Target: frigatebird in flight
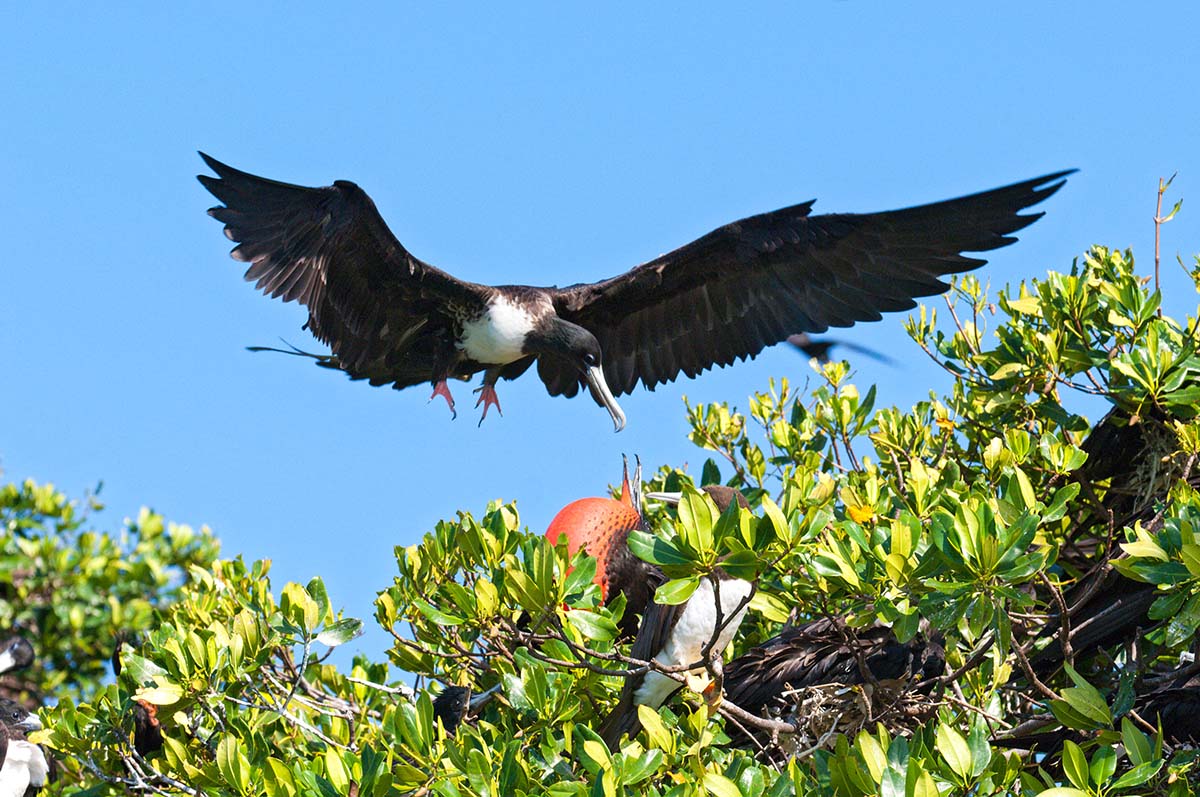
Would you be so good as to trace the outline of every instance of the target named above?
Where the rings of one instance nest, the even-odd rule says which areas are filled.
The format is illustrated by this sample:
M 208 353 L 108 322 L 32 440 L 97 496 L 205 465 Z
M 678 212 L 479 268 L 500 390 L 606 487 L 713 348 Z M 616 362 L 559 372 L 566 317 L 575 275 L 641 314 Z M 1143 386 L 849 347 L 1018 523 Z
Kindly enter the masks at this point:
M 1043 215 L 1017 213 L 1049 197 L 1063 185 L 1068 170 L 953 200 L 882 213 L 810 215 L 813 201 L 736 221 L 611 279 L 561 288 L 476 284 L 458 279 L 410 254 L 388 228 L 368 194 L 344 179 L 326 187 L 309 189 L 244 173 L 200 153 L 217 176 L 199 175 L 199 180 L 223 205 L 209 210 L 236 244 L 232 258 L 250 264 L 245 276 L 263 292 L 308 307 L 307 329 L 332 349 L 330 355 L 312 355 L 321 365 L 344 370 L 352 378 L 399 389 L 427 382 L 454 407 L 446 381 L 484 373 L 478 405 L 499 407 L 495 386 L 499 379 L 516 379 L 534 364 L 550 395 L 576 396 L 583 387 L 610 412 L 617 432 L 625 426 L 625 415 L 614 397 L 631 392 L 640 381 L 647 388 L 750 357 L 792 335 L 880 319 L 882 312 L 912 309 L 915 297 L 941 293 L 947 286 L 939 277 L 976 268 L 986 261 L 961 254 L 993 250 L 1017 240 L 1011 235 Z

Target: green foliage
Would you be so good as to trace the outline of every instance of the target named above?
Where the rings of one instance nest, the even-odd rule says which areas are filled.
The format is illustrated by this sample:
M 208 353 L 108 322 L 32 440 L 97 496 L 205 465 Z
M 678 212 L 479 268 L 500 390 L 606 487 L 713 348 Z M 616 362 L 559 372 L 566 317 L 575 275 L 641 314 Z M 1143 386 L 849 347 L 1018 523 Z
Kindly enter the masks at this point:
M 751 398 L 746 414 L 721 403 L 688 407 L 692 441 L 713 453 L 699 480 L 741 487 L 753 507 L 720 513 L 687 473 L 663 467 L 648 487 L 685 492 L 679 510 L 649 507 L 650 532 L 629 535 L 634 554 L 659 565 L 670 579 L 658 601 L 681 602 L 719 567 L 757 584 L 748 615 L 725 660 L 775 636 L 784 623 L 835 615 L 859 630 L 885 623 L 901 642 L 935 633 L 945 646 L 948 675 L 923 685 L 846 685 L 779 717 L 796 735 L 758 750 L 731 745 L 736 726 L 710 700 L 686 690 L 660 710 L 640 707 L 641 733 L 611 751 L 596 732 L 637 662 L 619 631 L 624 601 L 602 605 L 593 561 L 522 527 L 515 506 L 498 503 L 438 524 L 420 543 L 396 550 L 397 576 L 376 599 L 375 620 L 393 635 L 388 664 L 356 660 L 348 675 L 324 662 L 330 646 L 352 639 L 360 624 L 335 612 L 320 580 L 273 589 L 266 564 L 216 559 L 213 540 L 145 513 L 119 540 L 79 530 L 74 508 L 46 487 L 4 488 L 6 533 L 3 563 L 17 590 L 4 610 L 36 623 L 49 667 L 36 673 L 40 692 L 60 701 L 43 714 L 72 783 L 99 795 L 137 788 L 188 794 L 685 795 L 979 795 L 1187 795 L 1196 776 L 1195 754 L 1141 713 L 1152 676 L 1194 644 L 1200 621 L 1200 500 L 1192 473 L 1200 448 L 1195 323 L 1159 316 L 1160 299 L 1134 272 L 1132 255 L 1095 247 L 1069 271 L 999 292 L 993 301 L 973 276 L 960 279 L 947 302 L 948 326 L 926 307 L 907 326 L 917 345 L 955 377 L 950 392 L 906 410 L 876 407 L 875 390 L 859 391 L 843 362 L 819 367 L 807 392 L 782 379 Z M 1120 641 L 1083 652 L 1061 645 L 1063 595 L 1110 560 L 1119 572 L 1156 591 L 1136 655 Z M 490 695 L 452 735 L 433 714 L 439 682 Z M 143 760 L 129 746 L 135 700 L 157 705 L 166 745 Z M 996 738 L 1026 720 L 1061 738 L 1047 756 L 1001 747 Z M 142 645 L 123 648 L 121 677 L 106 685 L 99 677 L 107 641 L 118 626 L 147 630 Z M 1115 410 L 1096 433 L 1078 406 L 1089 395 Z M 1035 671 L 1031 662 L 1062 647 L 1069 663 Z M 398 682 L 415 676 L 415 692 Z

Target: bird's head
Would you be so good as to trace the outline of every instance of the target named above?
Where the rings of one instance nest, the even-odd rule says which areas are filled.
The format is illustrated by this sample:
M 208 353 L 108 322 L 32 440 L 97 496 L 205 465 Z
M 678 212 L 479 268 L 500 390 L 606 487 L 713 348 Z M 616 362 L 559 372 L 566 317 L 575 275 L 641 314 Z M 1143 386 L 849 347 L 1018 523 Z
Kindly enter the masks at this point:
M 30 642 L 21 636 L 14 636 L 0 643 L 0 672 L 4 672 L 24 669 L 30 666 L 34 660 L 34 651 Z
M 29 712 L 22 705 L 11 699 L 5 698 L 0 700 L 0 720 L 8 729 L 26 733 L 30 733 L 42 729 L 43 725 L 37 715 Z
M 581 326 L 550 315 L 528 335 L 525 347 L 530 354 L 546 355 L 569 362 L 586 384 L 594 400 L 609 411 L 617 433 L 625 427 L 626 417 L 609 388 L 603 372 L 603 353 L 599 342 L 593 334 Z M 567 395 L 574 395 L 573 391 Z

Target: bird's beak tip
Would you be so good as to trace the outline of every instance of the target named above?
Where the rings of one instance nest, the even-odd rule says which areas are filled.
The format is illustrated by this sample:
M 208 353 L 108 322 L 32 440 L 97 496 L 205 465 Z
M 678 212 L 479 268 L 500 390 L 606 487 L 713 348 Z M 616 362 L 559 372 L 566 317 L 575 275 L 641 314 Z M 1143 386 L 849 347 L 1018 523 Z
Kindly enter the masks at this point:
M 614 423 L 614 432 L 620 432 L 626 427 L 626 416 L 609 389 L 602 370 L 597 366 L 591 366 L 583 373 L 594 398 L 608 410 Z

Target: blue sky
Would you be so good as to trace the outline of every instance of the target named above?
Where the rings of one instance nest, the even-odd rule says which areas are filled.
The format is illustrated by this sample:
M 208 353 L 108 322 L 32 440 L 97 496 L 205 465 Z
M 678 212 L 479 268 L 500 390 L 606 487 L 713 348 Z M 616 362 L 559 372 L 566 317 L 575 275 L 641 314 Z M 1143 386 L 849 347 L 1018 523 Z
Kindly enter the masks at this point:
M 1194 43 L 1200 12 L 1192 2 L 1023 4 L 893 3 L 850 0 L 718 8 L 696 3 L 658 11 L 633 4 L 527 4 L 517 7 L 392 3 L 352 10 L 321 4 L 208 3 L 189 11 L 162 4 L 9 8 L 0 31 L 0 176 L 5 194 L 0 336 L 9 362 L 0 399 L 0 462 L 5 478 L 51 481 L 75 495 L 103 481 L 109 528 L 147 503 L 176 521 L 211 525 L 230 554 L 273 558 L 278 583 L 324 575 L 334 600 L 363 618 L 394 572 L 393 551 L 460 509 L 479 513 L 491 498 L 515 499 L 529 526 L 542 531 L 558 508 L 619 478 L 621 453 L 698 470 L 706 456 L 688 443 L 681 396 L 742 406 L 772 375 L 803 379 L 811 371 L 798 354 L 780 346 L 748 363 L 623 399 L 629 428 L 615 436 L 606 413 L 586 399 L 551 399 L 534 375 L 499 387 L 505 415 L 477 427 L 468 387 L 457 384 L 458 421 L 424 389 L 376 390 L 292 358 L 246 353 L 244 346 L 287 340 L 311 349 L 302 308 L 265 299 L 244 282 L 195 175 L 202 170 L 197 148 L 250 172 L 314 186 L 350 178 L 369 191 L 397 236 L 418 256 L 473 282 L 562 284 L 606 278 L 737 218 L 817 197 L 817 212 L 881 210 L 939 200 L 1070 167 L 1083 170 L 1042 208 L 1048 214 L 978 272 L 996 286 L 1061 268 L 1093 242 L 1134 248 L 1149 273 L 1155 180 L 1178 170 L 1175 193 L 1200 204 L 1200 57 Z M 881 403 L 908 406 L 949 383 L 904 335 L 901 315 L 837 334 L 906 362 L 900 369 L 856 359 L 859 385 L 878 383 Z M 1166 258 L 1200 252 L 1200 213 L 1187 206 L 1163 237 Z M 1165 270 L 1172 312 L 1192 311 L 1196 295 L 1176 266 Z M 377 655 L 385 644 L 377 631 L 354 644 Z

